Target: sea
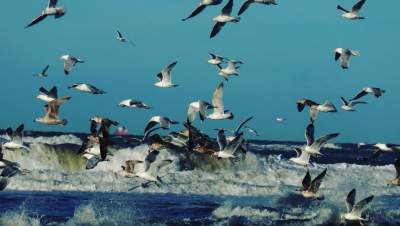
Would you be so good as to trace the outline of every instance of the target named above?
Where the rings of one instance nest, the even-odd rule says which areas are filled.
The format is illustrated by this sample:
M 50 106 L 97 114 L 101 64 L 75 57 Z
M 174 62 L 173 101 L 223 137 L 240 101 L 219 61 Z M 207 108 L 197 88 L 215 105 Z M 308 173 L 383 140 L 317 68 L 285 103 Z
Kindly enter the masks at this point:
M 161 150 L 159 157 L 174 161 L 160 170 L 159 175 L 162 179 L 162 184 L 146 184 L 142 179 L 121 177 L 118 173 L 126 160 L 143 158 L 149 149 L 147 145 L 132 146 L 126 137 L 114 137 L 115 142 L 110 149 L 111 157 L 110 161 L 101 162 L 93 169 L 85 169 L 86 162 L 77 152 L 86 134 L 73 133 L 25 132 L 24 142 L 30 146 L 30 150 L 4 150 L 4 159 L 16 162 L 26 171 L 10 178 L 7 186 L 0 194 L 0 225 L 22 226 L 27 225 L 105 225 L 294 225 L 346 225 L 341 216 L 346 210 L 345 200 L 349 191 L 354 188 L 357 192 L 356 201 L 374 194 L 374 198 L 362 214 L 368 221 L 363 225 L 400 225 L 400 186 L 387 185 L 395 176 L 394 160 L 400 156 L 393 153 L 385 153 L 375 159 L 368 158 L 375 152 L 371 143 L 360 147 L 356 144 L 327 144 L 322 151 L 322 156 L 310 159 L 313 164 L 309 169 L 313 179 L 326 168 L 327 172 L 318 193 L 324 196 L 324 200 L 312 200 L 303 198 L 296 190 L 300 188 L 306 171 L 305 167 L 293 164 L 289 159 L 296 156 L 294 148 L 305 144 L 300 142 L 252 140 L 247 145 L 247 154 L 239 161 L 218 159 L 206 154 L 190 153 L 169 149 Z

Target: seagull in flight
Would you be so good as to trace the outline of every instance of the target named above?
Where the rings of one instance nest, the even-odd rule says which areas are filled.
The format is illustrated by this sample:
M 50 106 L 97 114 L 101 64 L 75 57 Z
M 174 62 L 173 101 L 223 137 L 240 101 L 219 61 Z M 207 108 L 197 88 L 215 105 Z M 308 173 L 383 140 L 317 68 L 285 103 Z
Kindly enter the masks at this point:
M 303 149 L 303 151 L 307 152 L 308 154 L 315 155 L 321 155 L 320 150 L 324 144 L 325 144 L 330 140 L 336 138 L 339 134 L 340 133 L 335 133 L 326 135 L 319 138 L 315 140 L 314 135 L 314 129 L 315 131 L 314 125 L 311 121 L 307 126 L 305 131 L 306 145 Z
M 229 22 L 238 23 L 240 20 L 240 18 L 231 16 L 232 9 L 233 5 L 233 0 L 229 0 L 227 4 L 224 7 L 221 12 L 221 14 L 213 18 L 213 21 L 215 21 L 215 24 L 210 34 L 210 38 L 212 38 L 216 36 L 220 31 L 225 24 Z
M 70 89 L 74 89 L 82 92 L 89 93 L 96 95 L 98 95 L 105 94 L 106 92 L 92 85 L 84 83 L 76 83 L 68 87 Z
M 363 218 L 362 217 L 362 211 L 366 205 L 370 203 L 373 200 L 374 196 L 372 195 L 362 200 L 357 203 L 355 203 L 356 191 L 356 189 L 352 189 L 348 194 L 346 200 L 347 213 L 341 216 L 346 220 L 351 221 L 367 221 L 367 219 Z
M 40 87 L 39 90 L 40 93 L 39 94 L 36 98 L 44 101 L 48 103 L 49 102 L 55 100 L 56 100 L 59 102 L 64 102 L 71 99 L 71 97 L 67 96 L 60 98 L 58 98 L 58 94 L 57 87 L 55 86 L 53 86 L 49 91 L 44 88 L 45 87 Z
M 144 130 L 144 134 L 145 133 L 158 124 L 159 124 L 162 129 L 169 129 L 171 125 L 179 124 L 177 123 L 179 122 L 170 119 L 166 117 L 160 116 L 153 116 L 148 122 Z
M 251 4 L 256 3 L 267 5 L 279 5 L 276 2 L 276 0 L 245 0 L 245 1 L 240 8 L 239 12 L 238 13 L 239 16 L 247 10 Z
M 209 53 L 209 54 L 211 58 L 211 59 L 208 60 L 208 63 L 214 65 L 219 65 L 223 63 L 226 63 L 227 58 L 226 58 L 222 56 L 211 53 Z
M 358 51 L 345 48 L 337 48 L 334 50 L 335 54 L 335 61 L 339 60 L 340 58 L 340 61 L 342 69 L 348 69 L 350 64 L 350 58 L 353 56 L 360 56 L 360 52 Z
M 122 34 L 120 31 L 115 31 L 117 32 L 117 36 L 116 39 L 120 42 L 124 43 L 128 42 L 133 46 L 135 46 L 135 44 L 124 36 Z
M 224 68 L 222 68 L 220 64 L 218 64 L 216 65 L 219 70 L 219 72 L 218 74 L 223 77 L 226 81 L 228 81 L 228 77 L 231 76 L 236 75 L 234 76 L 239 76 L 239 72 L 237 70 L 241 67 L 236 65 L 239 64 L 243 64 L 243 62 L 235 60 L 229 60 L 226 67 Z
M 60 57 L 60 59 L 64 61 L 64 71 L 65 75 L 68 75 L 72 70 L 77 63 L 84 63 L 84 61 L 71 55 L 68 55 L 68 54 Z
M 220 120 L 229 119 L 233 119 L 233 114 L 227 110 L 224 110 L 224 106 L 222 98 L 223 98 L 223 88 L 224 84 L 221 82 L 217 87 L 213 94 L 212 103 L 213 107 L 214 105 L 214 110 L 212 114 L 208 115 L 207 118 L 214 120 Z
M 162 70 L 161 72 L 157 74 L 157 78 L 159 79 L 159 82 L 155 83 L 154 85 L 161 88 L 169 88 L 176 87 L 179 85 L 173 84 L 172 83 L 171 72 L 174 67 L 176 66 L 177 62 L 178 61 L 175 61 L 163 69 Z
M 151 109 L 151 106 L 148 105 L 141 101 L 132 99 L 125 99 L 127 100 L 122 100 L 119 104 L 120 107 L 127 108 L 136 108 Z
M 40 22 L 49 16 L 54 16 L 55 19 L 57 19 L 65 15 L 66 12 L 64 8 L 62 7 L 57 7 L 57 4 L 58 0 L 49 0 L 48 5 L 42 12 L 41 15 L 36 18 L 25 27 L 26 28 L 30 27 Z
M 213 5 L 217 5 L 221 4 L 223 0 L 200 0 L 200 3 L 194 11 L 187 17 L 181 20 L 184 21 L 185 21 L 189 19 L 194 17 L 200 13 L 207 7 Z
M 3 144 L 3 147 L 7 149 L 24 149 L 29 150 L 29 148 L 23 144 L 23 136 L 24 124 L 19 125 L 15 131 L 10 127 L 6 129 L 6 133 L 10 141 Z
M 385 92 L 386 91 L 380 88 L 372 87 L 365 87 L 355 96 L 351 99 L 349 100 L 352 101 L 356 100 L 370 93 L 371 94 L 372 94 L 377 98 L 381 97 Z
M 218 132 L 217 140 L 219 147 L 219 151 L 213 153 L 214 156 L 218 157 L 218 159 L 236 159 L 237 157 L 236 153 L 238 150 L 242 145 L 244 141 L 243 137 L 243 133 L 238 134 L 233 140 L 228 143 L 223 131 L 225 130 L 221 129 Z
M 337 10 L 338 9 L 344 12 L 342 15 L 344 18 L 352 20 L 365 19 L 365 17 L 363 17 L 359 16 L 359 12 L 366 1 L 367 0 L 360 0 L 352 7 L 351 11 L 345 9 L 339 5 L 337 6 Z
M 317 117 L 319 111 L 320 112 L 337 112 L 337 110 L 336 108 L 331 102 L 327 101 L 323 104 L 319 104 L 311 100 L 307 99 L 301 99 L 296 102 L 298 111 L 301 112 L 302 112 L 305 107 L 305 106 L 309 106 L 310 110 L 309 109 L 310 118 L 311 122 L 314 122 Z
M 307 172 L 305 176 L 302 181 L 303 188 L 300 190 L 303 197 L 307 198 L 311 198 L 319 200 L 323 200 L 323 196 L 318 196 L 317 193 L 322 182 L 326 174 L 327 170 L 328 169 L 326 169 L 315 178 L 313 179 L 315 180 L 311 180 L 311 176 L 309 171 L 307 168 Z
M 292 150 L 296 151 L 296 157 L 293 157 L 288 160 L 291 161 L 297 164 L 307 167 L 312 163 L 309 162 L 310 158 L 310 154 L 303 150 L 303 148 L 300 148 L 296 147 Z
M 51 65 L 47 65 L 41 72 L 33 75 L 33 76 L 40 77 L 47 77 L 48 76 L 48 72 L 47 72 L 50 66 Z
M 356 111 L 353 107 L 359 104 L 367 104 L 367 102 L 361 101 L 347 101 L 345 98 L 341 97 L 341 98 L 343 105 L 340 107 L 345 111 Z
M 215 107 L 209 103 L 205 101 L 199 100 L 189 104 L 188 110 L 187 113 L 187 120 L 190 124 L 191 123 L 194 121 L 197 114 L 198 112 L 199 114 L 200 120 L 203 122 L 206 118 L 206 113 L 208 109 L 212 109 Z
M 59 116 L 59 112 L 60 106 L 65 102 L 63 101 L 54 100 L 49 102 L 44 106 L 45 112 L 46 114 L 43 116 L 36 119 L 35 118 L 35 122 L 36 122 L 49 125 L 60 125 L 64 126 L 66 125 L 68 121 L 65 119 L 60 119 Z

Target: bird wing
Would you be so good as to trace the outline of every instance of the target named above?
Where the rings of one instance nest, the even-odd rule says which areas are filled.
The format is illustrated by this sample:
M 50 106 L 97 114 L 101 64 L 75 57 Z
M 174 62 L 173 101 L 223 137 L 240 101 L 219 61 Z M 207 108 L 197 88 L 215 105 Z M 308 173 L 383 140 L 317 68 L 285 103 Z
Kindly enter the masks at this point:
M 358 99 L 366 95 L 367 94 L 369 93 L 367 92 L 363 89 L 362 91 L 361 91 L 354 97 L 349 101 L 352 101 Z
M 51 118 L 58 119 L 59 109 L 59 105 L 58 105 L 56 100 L 54 100 L 50 102 L 46 105 L 48 106 L 47 111 L 47 116 Z
M 243 121 L 238 125 L 234 131 L 234 135 L 240 134 L 239 133 L 241 129 L 246 123 L 252 119 L 253 119 L 253 115 L 252 117 L 250 117 Z
M 355 4 L 352 8 L 352 12 L 358 12 L 362 7 L 366 1 L 367 0 L 361 0 Z
M 352 189 L 348 194 L 346 198 L 346 203 L 347 211 L 349 214 L 352 210 L 355 203 L 356 189 Z
M 344 105 L 347 106 L 349 105 L 345 98 L 341 97 L 340 97 Z
M 90 127 L 90 131 L 92 135 L 96 135 L 97 133 L 97 122 L 95 120 L 91 120 Z
M 144 134 L 145 133 L 159 123 L 160 122 L 155 121 L 152 119 L 150 119 L 150 120 L 147 124 L 144 130 Z
M 171 82 L 171 72 L 173 68 L 174 68 L 177 63 L 177 61 L 176 61 L 172 63 L 165 68 L 161 71 L 162 77 L 162 82 L 169 83 Z
M 224 22 L 216 22 L 210 34 L 210 38 L 212 38 L 216 36 L 218 34 L 222 28 L 226 23 Z
M 14 131 L 13 136 L 13 141 L 18 143 L 22 144 L 22 139 L 24 127 L 24 124 L 22 124 Z
M 313 191 L 311 192 L 316 193 L 318 190 L 322 182 L 322 181 L 326 174 L 327 170 L 326 168 L 325 170 L 316 177 L 311 183 L 310 191 Z
M 123 38 L 123 37 L 122 33 L 117 30 L 117 34 L 119 38 Z
M 246 0 L 242 5 L 239 10 L 238 15 L 240 15 L 245 12 L 252 3 L 254 3 L 254 0 Z
M 51 97 L 52 98 L 56 99 L 58 98 L 58 94 L 57 87 L 55 86 L 53 86 L 52 89 L 49 90 L 47 94 L 47 96 Z
M 396 178 L 400 178 L 400 158 L 398 158 L 394 164 L 396 171 Z
M 299 157 L 300 156 L 302 152 L 301 148 L 295 147 L 297 148 L 293 148 L 293 149 L 296 153 L 296 157 Z
M 360 104 L 367 104 L 367 102 L 363 101 L 353 101 L 349 103 L 353 106 Z
M 217 57 L 215 54 L 211 53 L 209 53 L 209 54 L 212 59 L 216 59 Z
M 364 207 L 372 201 L 374 197 L 373 195 L 370 196 L 360 201 L 356 204 L 353 207 L 351 212 L 352 214 L 357 216 L 361 216 L 362 211 Z
M 229 152 L 233 155 L 238 149 L 239 147 L 242 143 L 242 139 L 243 133 L 241 133 L 236 136 L 235 137 L 232 141 L 227 144 L 227 146 L 226 146 L 224 151 Z
M 42 71 L 42 73 L 44 76 L 47 72 L 50 66 L 51 65 L 47 65 Z
M 74 68 L 72 67 L 76 64 L 71 60 L 64 60 L 64 72 L 67 76 L 71 70 Z
M 6 133 L 8 137 L 12 142 L 13 139 L 13 135 L 14 133 L 11 127 L 10 127 L 6 129 Z
M 224 15 L 230 15 L 232 11 L 233 5 L 233 0 L 229 0 L 227 4 L 225 5 L 221 11 L 221 14 Z
M 310 122 L 306 128 L 305 135 L 306 140 L 307 142 L 307 146 L 309 146 L 313 144 L 314 142 L 314 130 L 315 130 L 314 126 L 312 122 Z
M 49 8 L 55 8 L 57 4 L 57 1 L 59 0 L 49 0 L 48 7 Z
M 340 58 L 341 54 L 339 52 L 335 52 L 335 61 L 336 61 Z
M 45 14 L 43 14 L 41 15 L 36 18 L 25 27 L 26 28 L 30 27 L 40 22 L 46 18 L 48 16 Z
M 103 161 L 106 160 L 108 149 L 107 151 L 108 142 L 107 138 L 101 137 L 99 138 L 100 144 L 100 152 L 101 158 Z
M 194 121 L 196 116 L 197 112 L 199 112 L 200 109 L 196 106 L 195 107 L 195 103 L 191 103 L 188 108 L 187 115 L 187 119 L 191 124 Z
M 306 174 L 302 181 L 303 190 L 305 191 L 309 189 L 311 185 L 311 176 L 308 169 L 307 170 Z
M 148 142 L 148 140 L 150 136 L 151 133 L 161 128 L 162 127 L 155 127 L 157 128 L 153 128 L 144 133 L 144 135 L 142 139 L 143 142 Z
M 194 17 L 200 13 L 205 9 L 207 5 L 201 4 L 200 4 L 189 16 L 184 19 L 181 20 L 184 21 L 185 21 L 193 17 Z
M 217 142 L 219 146 L 220 151 L 224 150 L 227 145 L 227 142 L 226 137 L 224 133 L 224 131 L 225 130 L 221 129 L 218 131 L 217 138 Z
M 314 142 L 312 146 L 314 146 L 318 148 L 319 148 L 330 140 L 337 137 L 340 134 L 338 133 L 332 133 L 334 134 L 330 134 L 323 136 L 319 138 Z
M 316 119 L 318 115 L 318 110 L 314 108 L 311 107 L 309 111 L 309 114 L 311 122 L 314 122 Z
M 223 114 L 224 112 L 223 96 L 223 89 L 224 85 L 223 82 L 221 82 L 214 91 L 212 100 L 212 104 L 215 108 L 214 107 L 214 111 L 220 114 Z

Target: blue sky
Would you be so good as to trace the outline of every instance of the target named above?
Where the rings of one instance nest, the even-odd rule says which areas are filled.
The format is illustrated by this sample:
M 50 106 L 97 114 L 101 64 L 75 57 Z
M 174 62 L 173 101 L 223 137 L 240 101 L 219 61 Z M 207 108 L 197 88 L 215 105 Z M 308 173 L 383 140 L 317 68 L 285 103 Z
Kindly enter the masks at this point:
M 361 21 L 349 21 L 342 18 L 335 5 L 340 4 L 346 8 L 351 8 L 355 1 L 278 1 L 278 6 L 254 5 L 243 14 L 240 23 L 227 25 L 215 39 L 209 40 L 209 33 L 213 24 L 211 19 L 218 14 L 223 5 L 208 8 L 201 14 L 185 23 L 180 20 L 188 15 L 197 6 L 198 1 L 171 0 L 167 1 L 108 1 L 104 0 L 66 1 L 59 2 L 69 11 L 64 17 L 57 20 L 50 18 L 29 29 L 23 29 L 48 4 L 43 1 L 24 1 L 23 6 L 17 1 L 1 1 L 0 6 L 0 27 L 2 31 L 0 38 L 0 59 L 2 67 L 2 106 L 0 127 L 16 126 L 23 121 L 29 130 L 76 131 L 88 132 L 89 118 L 95 115 L 103 115 L 116 120 L 129 128 L 131 133 L 141 134 L 148 118 L 154 115 L 163 115 L 179 121 L 184 121 L 188 103 L 200 99 L 209 100 L 217 84 L 222 80 L 213 66 L 207 63 L 208 53 L 212 52 L 244 61 L 240 77 L 232 78 L 225 86 L 225 106 L 235 114 L 235 121 L 208 121 L 195 124 L 207 132 L 219 127 L 234 127 L 239 121 L 251 116 L 256 117 L 249 124 L 261 133 L 260 139 L 283 140 L 303 140 L 304 129 L 308 120 L 306 112 L 298 113 L 295 106 L 295 100 L 304 97 L 320 102 L 330 100 L 340 106 L 339 96 L 351 97 L 365 86 L 383 87 L 387 92 L 382 98 L 366 97 L 367 105 L 359 107 L 357 112 L 340 112 L 336 114 L 321 114 L 316 123 L 316 136 L 334 132 L 341 132 L 337 142 L 398 142 L 400 131 L 398 116 L 400 108 L 398 103 L 400 75 L 397 67 L 400 35 L 399 25 L 400 17 L 397 10 L 400 6 L 400 2 L 391 0 L 384 5 L 377 1 L 367 1 L 360 13 L 368 19 Z M 49 126 L 34 123 L 33 119 L 43 114 L 43 102 L 35 98 L 41 85 L 48 88 L 54 85 L 58 87 L 60 96 L 69 95 L 73 98 L 61 108 L 61 117 L 70 120 L 66 127 Z M 179 61 L 173 72 L 173 81 L 181 86 L 174 89 L 162 89 L 152 86 L 160 69 L 175 60 Z M 361 56 L 352 59 L 351 68 L 345 72 L 333 59 L 333 50 L 337 47 L 347 47 L 361 51 Z M 69 53 L 84 59 L 87 63 L 78 65 L 69 76 L 64 76 L 59 56 Z M 105 96 L 96 96 L 66 89 L 74 82 L 84 82 L 92 84 L 108 92 Z M 123 109 L 116 107 L 120 100 L 129 98 L 138 99 L 155 106 L 150 110 Z M 119 30 L 136 43 L 135 47 L 115 41 L 115 30 Z M 48 78 L 36 78 L 31 75 L 38 72 L 47 64 L 51 65 Z M 287 121 L 281 125 L 274 120 L 277 116 L 287 117 Z M 234 9 L 235 14 L 243 1 L 235 0 Z M 11 10 L 17 8 L 18 14 Z

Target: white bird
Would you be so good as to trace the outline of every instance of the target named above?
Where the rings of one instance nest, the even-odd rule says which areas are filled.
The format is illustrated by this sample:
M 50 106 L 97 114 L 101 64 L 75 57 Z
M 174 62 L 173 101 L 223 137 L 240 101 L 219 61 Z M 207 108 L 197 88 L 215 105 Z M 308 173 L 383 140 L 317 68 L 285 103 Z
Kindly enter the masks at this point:
M 162 70 L 161 72 L 157 74 L 157 78 L 159 79 L 159 82 L 155 83 L 154 85 L 161 88 L 167 88 L 176 87 L 179 85 L 173 84 L 172 83 L 171 72 L 177 63 L 177 61 L 175 61 Z
M 97 95 L 101 94 L 105 94 L 106 92 L 92 85 L 83 83 L 76 83 L 68 87 L 70 89 L 74 89 L 79 91 L 93 94 Z
M 197 113 L 199 113 L 200 120 L 203 121 L 207 118 L 206 117 L 207 109 L 211 109 L 214 107 L 209 103 L 205 101 L 199 100 L 189 104 L 189 105 L 187 113 L 187 120 L 190 124 L 191 123 L 195 120 Z
M 350 64 L 350 58 L 353 56 L 360 56 L 360 52 L 355 50 L 351 50 L 346 48 L 337 48 L 334 50 L 335 54 L 335 61 L 339 60 L 340 58 L 341 67 L 344 69 L 348 69 Z
M 282 122 L 286 121 L 286 118 L 281 117 L 279 117 L 277 118 L 276 119 L 277 122 Z
M 231 141 L 241 133 L 242 128 L 244 128 L 248 130 L 250 132 L 257 136 L 258 136 L 258 132 L 253 129 L 245 125 L 249 122 L 249 121 L 253 119 L 253 117 L 250 117 L 246 119 L 238 124 L 234 130 L 230 130 L 228 131 L 232 132 L 232 136 L 228 136 L 226 139 L 229 141 Z
M 223 77 L 226 81 L 228 81 L 228 77 L 231 76 L 239 76 L 239 73 L 237 69 L 238 69 L 241 67 L 236 65 L 239 64 L 244 64 L 240 61 L 234 60 L 229 60 L 227 66 L 224 68 L 220 67 L 222 66 L 218 64 L 216 65 L 219 71 L 219 73 L 218 74 Z
M 36 18 L 30 23 L 24 28 L 26 28 L 30 27 L 40 22 L 46 18 L 48 16 L 54 16 L 55 19 L 57 19 L 65 15 L 66 11 L 65 10 L 63 7 L 56 7 L 58 0 L 49 0 L 48 5 L 41 13 L 41 15 Z
M 381 97 L 385 92 L 386 91 L 380 88 L 372 87 L 365 87 L 354 97 L 349 101 L 353 101 L 358 99 L 370 93 L 374 95 L 377 98 Z
M 367 0 L 360 0 L 352 7 L 351 11 L 345 9 L 339 5 L 337 6 L 337 10 L 338 9 L 344 12 L 341 16 L 347 19 L 353 20 L 360 19 L 365 19 L 365 17 L 363 17 L 359 16 L 359 12 L 366 1 Z
M 313 122 L 315 121 L 319 112 L 325 112 L 323 113 L 332 112 L 337 112 L 337 110 L 335 106 L 329 101 L 326 101 L 324 104 L 314 105 L 310 107 L 310 111 L 309 112 L 310 116 L 310 120 Z
M 122 100 L 119 104 L 120 107 L 132 108 L 136 108 L 151 109 L 151 106 L 148 105 L 141 101 L 132 99 L 125 99 L 127 100 Z
M 47 77 L 48 76 L 48 72 L 47 72 L 50 66 L 51 65 L 47 65 L 41 72 L 34 75 L 34 76 L 39 77 Z
M 181 20 L 184 21 L 185 21 L 193 17 L 194 17 L 200 13 L 208 6 L 215 5 L 219 5 L 224 0 L 200 0 L 200 4 L 198 6 L 189 16 L 184 19 Z
M 143 161 L 135 160 L 131 162 L 135 165 L 141 166 L 143 167 L 135 167 L 134 171 L 133 172 L 134 176 L 137 177 L 141 178 L 147 181 L 158 183 L 162 183 L 161 179 L 158 175 L 158 171 L 163 167 L 172 163 L 174 161 L 169 159 L 157 160 L 157 157 L 159 153 L 159 151 L 155 150 L 149 150 L 148 154 L 147 155 Z
M 29 148 L 23 144 L 23 136 L 24 124 L 21 124 L 15 131 L 10 127 L 6 129 L 6 133 L 10 141 L 7 142 L 3 144 L 3 147 L 7 149 L 24 149 L 29 150 Z
M 213 94 L 212 103 L 213 107 L 214 105 L 214 110 L 212 114 L 208 115 L 207 118 L 215 120 L 232 119 L 234 117 L 232 113 L 227 110 L 224 110 L 224 106 L 222 98 L 223 98 L 223 83 L 221 82 L 217 87 Z
M 124 43 L 128 42 L 133 46 L 135 46 L 135 44 L 127 38 L 125 36 L 124 37 L 120 31 L 115 31 L 117 32 L 117 36 L 116 39 L 120 42 Z
M 144 134 L 145 133 L 155 126 L 155 125 L 159 124 L 162 129 L 169 129 L 171 125 L 178 124 L 178 122 L 170 119 L 166 117 L 160 116 L 153 116 L 148 122 L 144 130 Z
M 346 201 L 347 213 L 341 216 L 346 220 L 351 221 L 367 221 L 367 219 L 363 218 L 362 217 L 362 211 L 366 205 L 370 203 L 373 200 L 374 196 L 372 195 L 362 200 L 355 204 L 356 189 L 352 189 L 347 196 Z
M 67 76 L 69 74 L 77 63 L 84 63 L 84 61 L 71 55 L 64 55 L 59 58 L 64 61 L 64 72 Z
M 311 180 L 311 176 L 308 169 L 307 168 L 307 172 L 305 176 L 302 181 L 303 188 L 301 190 L 301 194 L 306 198 L 311 198 L 320 200 L 323 199 L 323 196 L 318 196 L 317 193 L 322 182 L 326 174 L 327 170 L 328 169 L 326 169 L 315 178 L 313 179 L 315 180 Z
M 291 161 L 297 164 L 307 167 L 312 163 L 309 162 L 310 158 L 310 154 L 305 151 L 301 148 L 296 147 L 296 148 L 293 149 L 296 151 L 297 156 L 295 157 L 290 158 L 289 161 Z
M 359 104 L 367 104 L 367 102 L 361 101 L 347 101 L 345 98 L 341 97 L 341 98 L 343 105 L 340 107 L 345 111 L 355 111 L 355 109 L 353 107 Z
M 56 100 L 54 100 L 49 102 L 44 106 L 45 112 L 46 114 L 42 117 L 35 119 L 35 122 L 51 125 L 61 125 L 65 126 L 66 125 L 68 121 L 65 119 L 60 119 L 59 116 L 59 109 L 60 107 L 64 102 Z
M 240 15 L 246 11 L 251 4 L 256 3 L 267 5 L 279 5 L 276 2 L 276 0 L 245 0 L 245 1 L 242 6 L 241 6 L 239 10 L 238 15 Z
M 335 133 L 326 135 L 319 138 L 315 140 L 314 137 L 314 129 L 315 131 L 314 125 L 311 121 L 306 128 L 305 135 L 305 136 L 307 143 L 303 150 L 309 154 L 314 155 L 322 155 L 320 152 L 320 150 L 324 144 L 325 144 L 330 140 L 336 138 L 339 134 L 340 133 Z
M 221 12 L 221 14 L 213 18 L 213 21 L 215 21 L 215 24 L 210 34 L 210 38 L 212 38 L 216 36 L 220 31 L 225 24 L 229 22 L 238 23 L 240 20 L 240 18 L 231 16 L 232 9 L 233 5 L 233 0 L 229 0 L 227 4 L 224 7 Z
M 60 98 L 58 98 L 58 94 L 57 87 L 55 86 L 53 86 L 49 91 L 42 87 L 39 88 L 39 95 L 35 98 L 42 100 L 46 102 L 50 102 L 54 100 L 56 100 L 59 102 L 64 102 L 71 99 L 71 97 L 67 96 Z
M 209 54 L 211 58 L 211 59 L 208 60 L 208 63 L 214 65 L 218 65 L 224 63 L 225 63 L 227 58 L 226 58 L 222 56 L 217 55 L 212 53 L 209 53 Z
M 233 140 L 228 143 L 225 137 L 223 132 L 220 132 L 224 130 L 223 129 L 219 130 L 217 139 L 219 146 L 219 151 L 213 153 L 213 155 L 217 156 L 218 158 L 229 159 L 233 159 L 237 158 L 236 152 L 238 151 L 239 147 L 241 147 L 244 141 L 242 137 L 243 133 L 238 134 Z

